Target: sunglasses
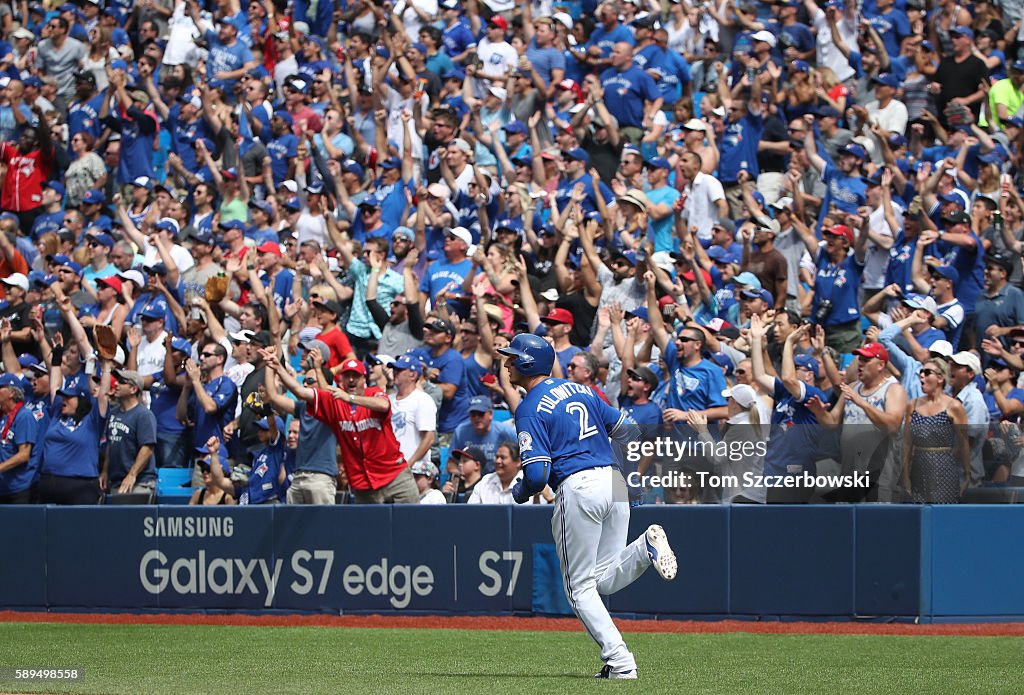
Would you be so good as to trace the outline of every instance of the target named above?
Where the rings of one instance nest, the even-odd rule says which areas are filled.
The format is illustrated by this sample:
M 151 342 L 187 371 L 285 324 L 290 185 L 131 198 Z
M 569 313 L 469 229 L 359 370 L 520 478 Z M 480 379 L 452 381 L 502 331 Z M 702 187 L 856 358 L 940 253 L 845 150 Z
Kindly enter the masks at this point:
M 939 371 L 928 368 L 920 370 L 920 377 L 933 376 L 943 376 Z
M 734 372 L 737 375 L 741 376 L 746 375 L 747 371 L 744 369 L 735 369 Z
M 679 336 L 678 339 L 681 342 L 699 342 L 698 339 L 691 337 L 683 336 Z
M 199 355 L 203 358 L 212 357 L 216 357 L 217 353 L 208 352 L 204 352 Z

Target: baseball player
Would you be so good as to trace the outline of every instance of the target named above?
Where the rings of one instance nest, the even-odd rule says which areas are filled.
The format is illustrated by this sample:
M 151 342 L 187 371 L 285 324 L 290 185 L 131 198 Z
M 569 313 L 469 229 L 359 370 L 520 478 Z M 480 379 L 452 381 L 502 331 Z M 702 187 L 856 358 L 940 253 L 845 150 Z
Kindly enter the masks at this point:
M 666 581 L 675 578 L 678 564 L 661 525 L 651 525 L 642 536 L 626 546 L 629 515 L 628 497 L 624 478 L 614 466 L 609 437 L 621 442 L 635 438 L 636 424 L 630 417 L 602 401 L 589 387 L 549 376 L 556 356 L 551 345 L 535 334 L 517 334 L 508 347 L 497 350 L 503 355 L 511 383 L 527 391 L 515 413 L 524 477 L 513 487 L 513 498 L 521 505 L 548 485 L 558 493 L 551 527 L 562 570 L 567 599 L 593 640 L 599 645 L 604 666 L 596 678 L 637 679 L 637 665 L 601 599 L 633 583 L 651 564 Z

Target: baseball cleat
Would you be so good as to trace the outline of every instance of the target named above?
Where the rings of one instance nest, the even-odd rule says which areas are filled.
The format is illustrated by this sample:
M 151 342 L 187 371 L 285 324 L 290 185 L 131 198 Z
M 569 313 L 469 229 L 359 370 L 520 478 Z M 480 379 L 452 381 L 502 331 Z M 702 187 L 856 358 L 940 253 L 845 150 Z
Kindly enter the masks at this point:
M 594 679 L 619 679 L 634 680 L 639 678 L 636 669 L 621 672 L 612 670 L 611 665 L 605 665 L 599 673 L 595 675 Z
M 654 568 L 664 580 L 673 580 L 677 575 L 677 559 L 668 542 L 666 534 L 660 525 L 655 524 L 649 526 L 645 534 L 645 541 L 649 557 Z

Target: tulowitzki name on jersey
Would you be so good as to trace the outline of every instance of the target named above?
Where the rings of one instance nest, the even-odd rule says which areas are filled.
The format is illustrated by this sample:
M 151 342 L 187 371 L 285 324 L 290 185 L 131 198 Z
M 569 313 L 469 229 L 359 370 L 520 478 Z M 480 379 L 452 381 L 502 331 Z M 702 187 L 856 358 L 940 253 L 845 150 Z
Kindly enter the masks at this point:
M 548 391 L 539 401 L 537 407 L 537 412 L 552 414 L 559 403 L 577 394 L 582 394 L 593 393 L 590 387 L 570 382 L 566 382 Z

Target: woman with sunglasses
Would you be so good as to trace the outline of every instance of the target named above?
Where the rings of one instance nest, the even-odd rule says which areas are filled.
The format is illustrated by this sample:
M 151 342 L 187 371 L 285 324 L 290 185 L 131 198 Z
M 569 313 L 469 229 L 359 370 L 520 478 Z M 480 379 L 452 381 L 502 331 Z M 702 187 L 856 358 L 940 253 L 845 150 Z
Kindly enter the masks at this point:
M 971 478 L 970 453 L 967 435 L 967 418 L 965 410 L 959 399 L 946 395 L 945 390 L 950 380 L 949 365 L 943 360 L 935 358 L 926 361 L 920 371 L 922 396 L 910 402 L 906 411 L 904 426 L 902 488 L 912 497 L 914 503 L 929 504 L 958 503 Z

